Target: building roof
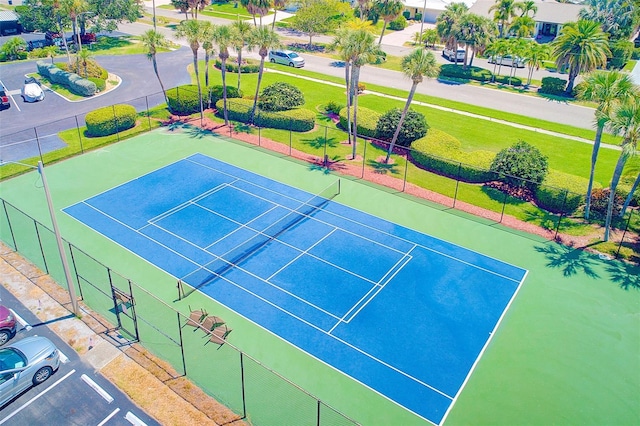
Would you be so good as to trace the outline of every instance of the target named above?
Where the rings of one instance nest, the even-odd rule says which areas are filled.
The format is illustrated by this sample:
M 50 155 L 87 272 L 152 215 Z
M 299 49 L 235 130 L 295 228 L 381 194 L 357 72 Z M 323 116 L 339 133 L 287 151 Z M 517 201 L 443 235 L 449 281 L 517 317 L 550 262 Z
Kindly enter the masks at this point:
M 579 20 L 579 11 L 585 6 L 581 5 L 568 3 L 561 3 L 551 0 L 535 0 L 535 4 L 538 9 L 533 19 L 538 22 L 542 22 L 558 24 L 563 24 L 567 22 L 573 22 Z M 477 0 L 470 8 L 470 12 L 483 16 L 493 18 L 493 12 L 489 13 L 489 9 L 495 4 L 495 0 Z
M 0 11 L 0 22 L 5 22 L 18 21 L 18 16 L 12 11 Z
M 445 10 L 446 6 L 451 3 L 456 2 L 464 2 L 467 6 L 471 7 L 474 3 L 475 0 L 426 0 L 426 4 L 424 0 L 403 0 L 403 3 L 406 8 L 414 8 L 420 10 L 424 8 L 427 10 Z

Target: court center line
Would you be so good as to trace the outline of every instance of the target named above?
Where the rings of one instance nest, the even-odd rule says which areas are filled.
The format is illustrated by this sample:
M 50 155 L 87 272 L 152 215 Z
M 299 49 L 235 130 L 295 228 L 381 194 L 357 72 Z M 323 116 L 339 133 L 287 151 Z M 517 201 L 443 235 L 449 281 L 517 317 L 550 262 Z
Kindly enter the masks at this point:
M 224 188 L 230 185 L 227 183 L 223 183 L 202 193 L 190 199 L 185 201 L 158 215 L 147 220 L 148 223 L 154 223 L 163 219 L 187 207 L 192 204 L 197 204 L 197 201 L 202 199 L 214 193 L 219 191 Z

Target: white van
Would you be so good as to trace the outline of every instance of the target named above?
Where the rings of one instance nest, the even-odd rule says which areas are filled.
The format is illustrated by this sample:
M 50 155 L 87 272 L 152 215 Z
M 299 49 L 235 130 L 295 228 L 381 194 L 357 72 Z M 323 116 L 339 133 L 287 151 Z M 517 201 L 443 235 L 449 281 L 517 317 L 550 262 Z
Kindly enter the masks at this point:
M 525 68 L 524 60 L 516 56 L 506 55 L 503 56 L 490 57 L 488 63 L 494 63 L 498 65 L 513 67 L 514 66 L 518 68 Z
M 454 54 L 454 50 L 445 48 L 442 53 L 443 57 L 447 59 L 452 62 L 460 62 L 464 61 L 465 54 L 465 50 L 463 49 L 458 49 Z

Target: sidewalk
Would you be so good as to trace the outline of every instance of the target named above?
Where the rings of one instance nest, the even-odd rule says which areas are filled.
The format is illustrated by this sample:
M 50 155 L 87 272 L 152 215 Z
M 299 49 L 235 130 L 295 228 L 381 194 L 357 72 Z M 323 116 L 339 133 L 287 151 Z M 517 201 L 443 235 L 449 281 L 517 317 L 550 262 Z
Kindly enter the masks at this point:
M 140 346 L 120 340 L 114 327 L 80 302 L 81 318 L 60 319 L 70 316 L 70 300 L 67 292 L 50 277 L 0 242 L 0 274 L 2 285 L 73 349 L 84 360 L 128 395 L 142 410 L 162 424 L 171 425 L 244 425 L 237 415 L 207 395 L 191 382 L 175 373 L 167 374 L 173 369 L 164 362 L 155 358 Z

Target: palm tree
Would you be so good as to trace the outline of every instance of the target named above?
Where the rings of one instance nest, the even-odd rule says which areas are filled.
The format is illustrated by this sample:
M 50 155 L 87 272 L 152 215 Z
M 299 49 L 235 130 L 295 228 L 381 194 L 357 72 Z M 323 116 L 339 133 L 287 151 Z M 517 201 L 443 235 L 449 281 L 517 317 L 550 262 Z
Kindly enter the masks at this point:
M 84 71 L 84 77 L 87 78 L 88 76 L 88 70 L 87 72 L 88 63 L 89 59 L 93 56 L 92 52 L 87 49 L 79 50 L 76 54 L 76 62 L 78 71 L 77 72 L 80 76 L 80 65 L 82 64 Z
M 352 159 L 356 159 L 357 131 L 357 118 L 358 98 L 357 94 L 360 72 L 361 67 L 368 63 L 372 62 L 380 55 L 380 51 L 375 42 L 375 38 L 373 34 L 364 30 L 356 30 L 351 32 L 347 41 L 348 45 L 347 49 L 350 53 L 352 68 L 349 96 L 352 96 L 353 102 L 353 134 L 354 136 L 352 148 Z
M 73 38 L 77 43 L 79 38 L 76 25 L 77 23 L 77 17 L 81 14 L 89 10 L 89 4 L 84 0 L 62 0 L 61 5 L 62 11 L 71 19 L 72 27 Z M 64 33 L 61 33 L 64 40 Z
M 187 20 L 181 22 L 176 29 L 176 36 L 181 39 L 186 39 L 193 53 L 193 64 L 198 90 L 198 94 L 200 105 L 200 117 L 202 122 L 204 117 L 203 110 L 202 92 L 198 66 L 198 50 L 203 39 L 203 26 L 201 21 L 193 20 Z
M 247 9 L 248 13 L 252 14 L 254 25 L 255 28 L 257 26 L 256 17 L 256 9 L 255 5 L 252 0 L 240 0 L 240 4 Z
M 273 30 L 267 27 L 259 26 L 261 27 L 255 27 L 250 35 L 248 42 L 248 48 L 251 52 L 255 48 L 257 48 L 261 59 L 253 105 L 250 113 L 249 122 L 253 123 L 262 78 L 264 69 L 264 65 L 265 59 L 268 55 L 268 51 L 281 45 L 280 38 Z
M 586 76 L 583 84 L 579 85 L 578 97 L 581 99 L 598 103 L 595 113 L 596 121 L 596 133 L 592 151 L 590 175 L 586 197 L 585 218 L 589 220 L 591 201 L 591 197 L 596 163 L 602 136 L 605 127 L 610 119 L 613 109 L 620 103 L 629 100 L 637 91 L 629 75 L 618 71 L 596 71 Z
M 581 4 L 585 7 L 580 10 L 578 15 L 580 19 L 595 21 L 601 24 L 603 31 L 610 34 L 610 38 L 621 39 L 629 39 L 633 33 L 637 29 L 638 11 L 637 13 L 638 6 L 637 2 L 625 0 L 587 0 Z
M 368 12 L 371 8 L 371 1 L 369 0 L 357 0 L 358 7 L 361 21 L 368 21 L 367 16 Z
M 379 0 L 374 3 L 373 10 L 383 19 L 384 23 L 381 34 L 378 43 L 380 47 L 387 25 L 394 20 L 399 17 L 404 8 L 404 4 L 399 0 Z
M 532 17 L 526 16 L 521 16 L 515 18 L 513 22 L 509 27 L 509 31 L 515 35 L 520 38 L 527 38 L 531 37 L 534 33 L 536 26 L 536 21 Z
M 203 21 L 201 25 L 202 37 L 202 46 L 205 53 L 205 85 L 207 96 L 207 108 L 211 108 L 211 99 L 209 87 L 209 63 L 211 55 L 215 54 L 214 45 L 214 34 L 216 30 L 216 26 L 209 21 Z
M 494 34 L 497 30 L 494 22 L 489 19 L 473 13 L 468 13 L 462 17 L 460 24 L 461 40 L 466 46 L 471 47 L 471 56 L 468 65 L 471 66 L 476 52 L 481 49 L 483 49 L 490 41 Z
M 636 190 L 640 184 L 640 172 L 639 172 L 634 182 L 626 199 L 625 200 L 620 213 L 620 216 L 624 216 L 626 210 L 631 202 L 633 198 L 633 196 Z
M 284 10 L 289 0 L 273 0 L 272 7 L 273 5 L 274 12 L 272 24 L 272 30 L 275 30 L 276 16 L 277 10 Z
M 237 36 L 233 38 L 232 43 L 233 47 L 236 49 L 238 57 L 237 58 L 237 63 L 238 67 L 237 74 L 237 86 L 238 92 L 240 89 L 241 78 L 242 56 L 242 51 L 247 42 L 251 32 L 251 25 L 239 19 L 232 24 L 236 35 Z
M 534 42 L 529 43 L 529 49 L 527 54 L 528 60 L 526 61 L 528 69 L 527 86 L 531 84 L 532 79 L 534 70 L 536 70 L 543 66 L 544 62 L 549 59 L 551 54 L 549 44 L 541 44 L 534 41 Z
M 168 42 L 163 34 L 155 30 L 151 29 L 142 34 L 141 39 L 140 39 L 147 52 L 147 58 L 152 61 L 154 72 L 160 85 L 166 102 L 168 101 L 165 88 L 159 75 L 156 56 L 158 48 L 165 48 L 168 46 Z
M 350 79 L 350 72 L 352 61 L 352 54 L 349 42 L 350 37 L 353 30 L 346 27 L 341 27 L 336 31 L 336 35 L 331 43 L 328 47 L 328 51 L 338 51 L 340 58 L 344 63 L 345 73 L 346 97 L 347 131 L 348 129 L 348 143 L 352 144 L 351 135 L 351 102 Z
M 255 13 L 260 16 L 260 25 L 263 26 L 262 19 L 267 14 L 273 5 L 273 0 L 250 0 L 250 4 L 252 2 Z
M 494 67 L 492 75 L 492 81 L 495 81 L 496 69 L 497 67 L 498 71 L 497 75 L 500 75 L 501 68 L 502 66 L 502 62 L 497 60 L 498 57 L 501 57 L 506 55 L 510 49 L 509 46 L 508 40 L 500 38 L 496 40 L 489 44 L 485 52 L 491 59 L 493 61 Z
M 600 67 L 604 67 L 607 61 L 607 57 L 611 55 L 607 39 L 607 34 L 600 29 L 600 25 L 595 21 L 580 20 L 576 22 L 570 22 L 564 25 L 556 38 L 551 44 L 558 69 L 569 66 L 569 73 L 566 93 L 570 95 L 572 92 L 575 80 L 578 75 L 583 72 L 588 72 Z
M 232 44 L 233 40 L 236 36 L 232 26 L 228 25 L 222 25 L 217 27 L 213 33 L 213 40 L 218 46 L 219 55 L 218 55 L 221 62 L 221 72 L 223 91 L 223 112 L 225 123 L 228 126 L 227 96 L 226 75 L 226 62 L 229 57 L 229 48 Z
M 514 0 L 496 0 L 496 3 L 490 7 L 488 13 L 494 12 L 493 20 L 498 22 L 499 32 L 499 37 L 503 39 L 504 32 L 509 26 L 511 22 L 511 19 L 517 16 L 517 11 L 522 9 L 522 3 L 517 2 Z
M 522 17 L 529 16 L 529 12 L 533 12 L 532 13 L 531 17 L 535 17 L 536 13 L 537 13 L 538 9 L 534 0 L 527 0 L 520 3 L 519 8 L 521 10 L 521 14 L 520 17 Z
M 460 25 L 464 16 L 468 13 L 468 6 L 464 3 L 451 3 L 446 6 L 444 11 L 439 15 L 436 21 L 436 30 L 441 39 L 445 44 L 446 48 L 451 49 L 455 52 L 457 49 L 458 43 L 458 39 L 461 38 L 461 30 Z M 464 63 L 466 65 L 466 54 Z
M 54 61 L 54 57 L 58 54 L 58 48 L 55 44 L 50 46 L 46 46 L 42 48 L 44 53 L 46 54 L 46 56 L 51 58 L 51 62 L 53 65 Z
M 410 106 L 417 87 L 421 83 L 425 77 L 435 78 L 439 72 L 439 67 L 432 52 L 421 49 L 416 49 L 410 54 L 402 58 L 402 68 L 405 75 L 412 80 L 412 86 L 391 142 L 389 146 L 385 162 L 388 163 L 390 157 L 399 135 L 400 131 L 408 110 Z
M 616 164 L 610 186 L 610 191 L 605 222 L 604 242 L 608 241 L 610 229 L 616 190 L 625 165 L 628 159 L 637 153 L 637 145 L 640 138 L 640 96 L 635 95 L 628 101 L 618 106 L 613 113 L 609 126 L 613 133 L 623 136 L 622 150 Z

